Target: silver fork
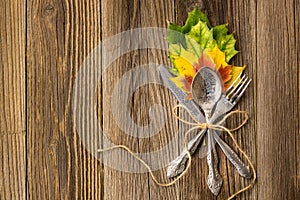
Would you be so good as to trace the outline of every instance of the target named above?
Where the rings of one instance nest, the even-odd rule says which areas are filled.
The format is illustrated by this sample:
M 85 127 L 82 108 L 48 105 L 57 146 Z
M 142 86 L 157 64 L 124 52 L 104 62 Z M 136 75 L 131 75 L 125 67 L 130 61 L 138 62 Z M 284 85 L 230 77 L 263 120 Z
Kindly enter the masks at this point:
M 218 115 L 224 115 L 227 111 L 228 113 L 227 109 L 231 109 L 235 106 L 250 83 L 252 79 L 250 79 L 244 75 L 239 82 L 236 87 L 228 89 L 228 91 L 225 97 L 220 100 L 220 107 L 226 108 L 223 111 L 226 112 L 222 114 L 222 110 L 223 109 L 218 109 L 218 113 L 216 113 L 216 117 Z M 235 167 L 240 175 L 246 178 L 251 178 L 252 174 L 248 167 L 246 167 L 244 163 L 240 160 L 237 154 L 220 138 L 216 130 L 212 130 L 214 139 L 219 145 L 221 149 L 228 159 Z
M 219 101 L 215 109 L 211 119 L 212 122 L 215 123 L 225 114 L 233 109 L 233 108 L 241 97 L 252 80 L 244 75 L 237 84 L 238 77 L 222 96 Z M 220 146 L 224 153 L 237 169 L 240 174 L 245 177 L 251 177 L 251 173 L 247 167 L 241 161 L 236 154 L 228 145 L 224 145 L 224 142 L 219 138 L 217 134 L 213 134 L 215 139 Z M 188 159 L 186 149 L 184 149 L 180 155 L 172 161 L 169 164 L 167 171 L 167 176 L 170 178 L 174 177 L 180 174 L 185 168 L 186 163 Z M 207 129 L 204 129 L 193 138 L 188 144 L 188 150 L 193 154 L 197 148 L 205 133 Z
M 223 117 L 223 115 L 232 110 L 242 96 L 245 91 L 252 80 L 253 79 L 249 79 L 249 77 L 244 74 L 241 78 L 238 83 L 235 82 L 239 79 L 237 78 L 233 83 L 227 90 L 220 99 L 215 109 L 212 119 L 213 123 L 217 123 L 215 122 L 218 121 L 220 117 Z

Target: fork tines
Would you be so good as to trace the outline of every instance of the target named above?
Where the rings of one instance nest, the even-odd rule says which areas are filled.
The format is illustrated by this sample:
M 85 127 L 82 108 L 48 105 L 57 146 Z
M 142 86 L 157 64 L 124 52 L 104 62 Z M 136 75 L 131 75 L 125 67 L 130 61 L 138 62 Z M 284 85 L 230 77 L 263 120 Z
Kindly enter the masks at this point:
M 227 89 L 226 94 L 226 98 L 232 103 L 237 102 L 241 97 L 252 80 L 247 76 L 244 74 L 240 79 L 241 73 L 235 80 L 229 88 Z

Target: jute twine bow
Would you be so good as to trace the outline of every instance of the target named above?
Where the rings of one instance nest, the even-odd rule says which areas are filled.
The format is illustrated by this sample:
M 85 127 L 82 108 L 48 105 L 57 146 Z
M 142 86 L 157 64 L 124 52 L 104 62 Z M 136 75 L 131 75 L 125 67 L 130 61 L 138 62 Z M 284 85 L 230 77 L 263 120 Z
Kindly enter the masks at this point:
M 173 113 L 176 118 L 180 121 L 186 124 L 194 126 L 188 130 L 185 134 L 185 139 L 184 143 L 188 158 L 188 162 L 186 167 L 184 171 L 172 181 L 167 183 L 163 183 L 158 180 L 153 173 L 151 167 L 142 159 L 134 153 L 131 149 L 124 145 L 114 145 L 108 148 L 104 149 L 98 149 L 98 152 L 104 152 L 109 151 L 115 149 L 123 149 L 125 150 L 143 164 L 147 168 L 150 175 L 154 182 L 158 185 L 164 187 L 172 186 L 182 178 L 186 174 L 189 169 L 191 165 L 191 161 L 192 159 L 190 151 L 188 149 L 188 137 L 190 133 L 194 130 L 199 129 L 211 129 L 219 131 L 224 131 L 232 138 L 233 142 L 236 147 L 245 157 L 251 167 L 253 172 L 253 176 L 252 180 L 249 185 L 241 189 L 229 197 L 228 200 L 231 200 L 239 194 L 249 189 L 254 185 L 256 178 L 256 172 L 252 162 L 248 156 L 240 147 L 231 132 L 239 129 L 246 124 L 249 118 L 249 114 L 245 111 L 236 110 L 230 112 L 226 115 L 216 124 L 203 123 L 198 121 L 188 109 L 188 108 L 182 105 L 177 105 L 173 107 Z M 221 125 L 226 121 L 224 120 L 235 114 L 242 114 L 245 116 L 245 120 L 241 124 L 235 128 L 229 129 Z M 177 108 L 183 108 L 187 112 L 194 122 L 186 121 L 176 113 Z

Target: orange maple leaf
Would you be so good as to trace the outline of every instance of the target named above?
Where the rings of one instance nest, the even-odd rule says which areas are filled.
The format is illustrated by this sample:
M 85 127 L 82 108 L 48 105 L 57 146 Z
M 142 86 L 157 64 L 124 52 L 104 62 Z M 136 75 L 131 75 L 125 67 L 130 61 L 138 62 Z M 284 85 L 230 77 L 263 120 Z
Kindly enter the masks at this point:
M 227 90 L 230 85 L 228 84 L 226 84 L 230 79 L 231 81 L 232 75 L 231 76 L 232 70 L 232 66 L 227 66 L 225 67 L 221 66 L 218 71 L 222 79 L 222 81 L 224 85 L 225 88 L 223 89 Z

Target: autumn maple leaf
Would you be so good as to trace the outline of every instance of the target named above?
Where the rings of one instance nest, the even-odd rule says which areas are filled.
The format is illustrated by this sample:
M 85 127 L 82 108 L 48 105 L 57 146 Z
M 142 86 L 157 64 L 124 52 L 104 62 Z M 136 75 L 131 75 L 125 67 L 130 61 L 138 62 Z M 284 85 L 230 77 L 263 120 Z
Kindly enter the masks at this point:
M 194 77 L 201 67 L 209 67 L 217 72 L 223 84 L 223 91 L 226 91 L 231 84 L 236 80 L 245 68 L 245 66 L 236 66 L 228 64 L 229 60 L 239 52 L 234 48 L 236 41 L 233 34 L 228 34 L 228 29 L 226 24 L 216 26 L 212 27 L 209 22 L 207 16 L 196 8 L 189 14 L 187 21 L 183 27 L 175 24 L 170 23 L 168 29 L 168 35 L 167 40 L 169 44 L 169 57 L 173 64 L 173 68 L 170 68 L 170 72 L 175 76 L 169 79 L 173 81 L 176 86 L 187 93 L 187 98 L 191 100 L 191 85 Z
M 232 74 L 232 66 L 228 66 L 224 67 L 221 66 L 218 71 L 222 79 L 224 86 L 224 90 L 227 90 L 230 85 L 226 83 L 232 78 L 231 72 Z

